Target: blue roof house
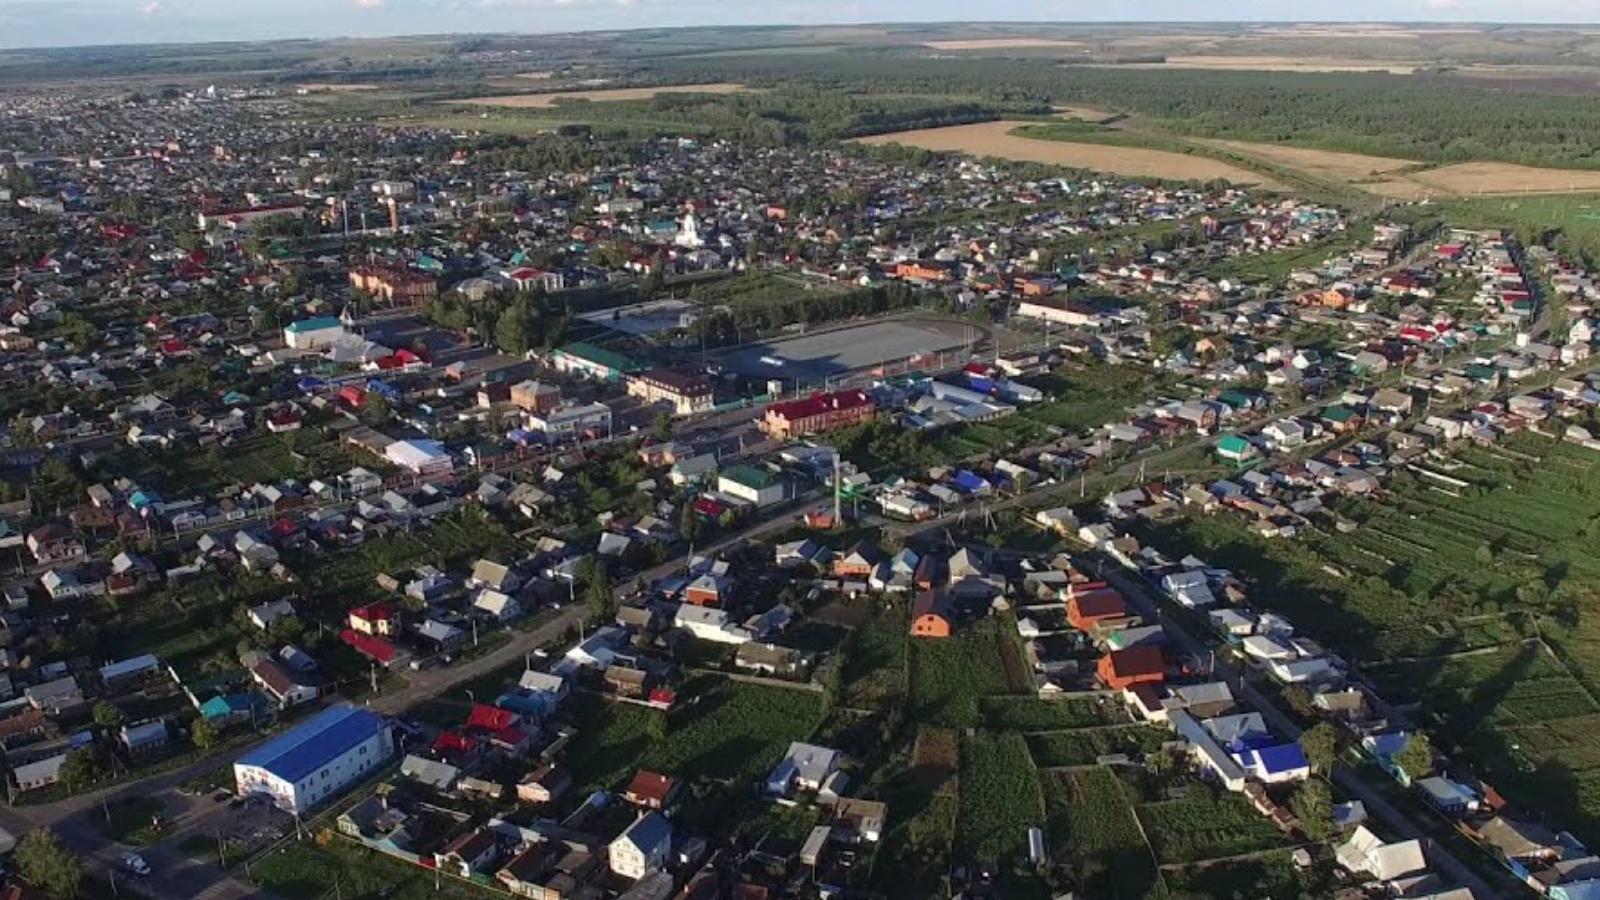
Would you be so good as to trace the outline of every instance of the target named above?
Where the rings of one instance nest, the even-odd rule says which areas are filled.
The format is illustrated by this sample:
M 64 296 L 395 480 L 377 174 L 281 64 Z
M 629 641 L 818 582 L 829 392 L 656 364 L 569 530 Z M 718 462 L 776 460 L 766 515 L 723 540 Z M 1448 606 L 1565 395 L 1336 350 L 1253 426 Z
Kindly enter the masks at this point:
M 236 789 L 240 796 L 256 795 L 265 797 L 282 810 L 298 815 L 334 798 L 351 786 L 376 773 L 395 753 L 395 742 L 389 721 L 364 709 L 343 705 L 324 710 L 296 727 L 250 750 L 235 763 Z
M 1247 749 L 1236 755 L 1237 761 L 1247 773 L 1264 783 L 1274 784 L 1305 780 L 1310 777 L 1311 771 L 1309 763 L 1298 743 L 1287 743 L 1281 745 Z

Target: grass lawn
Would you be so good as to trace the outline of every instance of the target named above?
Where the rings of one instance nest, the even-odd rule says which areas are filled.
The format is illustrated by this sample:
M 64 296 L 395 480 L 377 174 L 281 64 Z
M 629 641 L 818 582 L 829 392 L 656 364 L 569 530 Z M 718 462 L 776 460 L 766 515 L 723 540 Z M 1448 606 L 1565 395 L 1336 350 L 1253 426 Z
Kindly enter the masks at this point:
M 749 783 L 767 774 L 792 742 L 807 739 L 815 729 L 821 717 L 821 696 L 814 693 L 740 683 L 709 676 L 684 687 L 685 705 L 669 717 L 661 712 L 630 704 L 610 702 L 592 694 L 573 697 L 571 717 L 579 732 L 569 755 L 577 785 L 584 789 L 617 788 L 640 767 L 691 779 L 730 779 Z
M 1044 772 L 1040 779 L 1046 806 L 1048 839 L 1053 863 L 1064 868 L 1088 895 L 1109 900 L 1141 900 L 1166 896 L 1150 849 L 1146 846 L 1134 816 L 1131 791 L 1109 768 L 1099 768 L 1067 772 Z
M 921 723 L 953 727 L 976 727 L 982 720 L 980 704 L 985 697 L 1013 693 L 1006 675 L 1001 642 L 1010 638 L 1000 632 L 997 618 L 987 617 L 969 625 L 959 627 L 952 638 L 943 640 L 919 639 L 911 643 L 910 656 L 912 720 Z
M 165 807 L 162 801 L 154 797 L 134 797 L 121 800 L 109 805 L 109 822 L 102 810 L 91 814 L 107 835 L 117 842 L 143 847 L 161 838 L 152 824 L 164 814 Z
M 1044 825 L 1044 810 L 1037 773 L 1022 735 L 979 733 L 966 739 L 961 756 L 957 852 L 960 860 L 996 865 L 1004 872 L 1027 858 L 1027 829 Z
M 483 900 L 493 895 L 483 889 L 447 876 L 441 876 L 436 891 L 434 873 L 330 835 L 324 847 L 312 842 L 292 843 L 252 865 L 251 878 L 259 886 L 286 900 L 318 900 L 336 891 L 350 898 L 376 897 L 383 894 L 392 900 L 427 900 L 432 897 L 450 900 Z

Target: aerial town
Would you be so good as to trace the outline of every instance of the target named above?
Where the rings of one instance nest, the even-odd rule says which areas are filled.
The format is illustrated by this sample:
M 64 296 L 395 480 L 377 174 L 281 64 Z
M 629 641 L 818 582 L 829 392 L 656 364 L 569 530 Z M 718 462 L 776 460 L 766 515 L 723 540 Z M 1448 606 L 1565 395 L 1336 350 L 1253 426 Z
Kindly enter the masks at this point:
M 845 143 L 767 147 L 714 138 L 555 132 L 519 139 L 469 130 L 308 116 L 304 94 L 271 85 L 144 92 L 0 92 L 0 731 L 7 799 L 0 821 L 30 883 L 7 896 L 262 898 L 982 898 L 1289 897 L 1590 900 L 1600 896 L 1600 835 L 1578 801 L 1596 783 L 1552 770 L 1600 704 L 1568 639 L 1600 522 L 1559 540 L 1542 530 L 1557 491 L 1593 500 L 1600 455 L 1599 284 L 1582 257 L 1418 203 L 1360 209 L 1279 188 L 1098 174 L 1029 163 Z M 1514 655 L 1520 669 L 1498 681 L 1472 667 Z

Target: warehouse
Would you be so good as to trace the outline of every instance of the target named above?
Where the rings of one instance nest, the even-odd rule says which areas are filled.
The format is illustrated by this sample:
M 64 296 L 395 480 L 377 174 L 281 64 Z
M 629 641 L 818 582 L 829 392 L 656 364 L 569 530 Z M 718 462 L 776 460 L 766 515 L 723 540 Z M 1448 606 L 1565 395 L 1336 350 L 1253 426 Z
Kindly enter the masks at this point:
M 260 745 L 244 755 L 235 763 L 236 791 L 240 796 L 261 795 L 283 810 L 298 815 L 333 798 L 382 767 L 395 752 L 392 730 L 386 720 L 366 710 L 349 706 L 335 706 L 320 713 L 291 730 Z

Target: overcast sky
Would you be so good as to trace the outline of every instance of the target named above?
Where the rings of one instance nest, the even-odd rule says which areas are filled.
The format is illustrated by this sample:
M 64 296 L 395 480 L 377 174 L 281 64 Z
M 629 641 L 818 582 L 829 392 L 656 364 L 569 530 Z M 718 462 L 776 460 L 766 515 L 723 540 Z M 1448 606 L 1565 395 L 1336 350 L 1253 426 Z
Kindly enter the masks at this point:
M 848 23 L 914 21 L 969 21 L 978 16 L 989 21 L 1125 21 L 1132 14 L 1145 21 L 1279 21 L 1294 20 L 1572 23 L 1600 21 L 1600 0 L 1311 0 L 1145 0 L 1134 7 L 1097 0 L 925 0 L 533 0 L 0 0 L 0 47 L 52 46 L 167 41 L 243 40 L 273 38 L 516 31 L 537 32 L 723 24 Z

